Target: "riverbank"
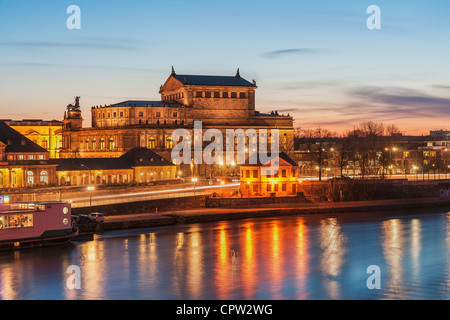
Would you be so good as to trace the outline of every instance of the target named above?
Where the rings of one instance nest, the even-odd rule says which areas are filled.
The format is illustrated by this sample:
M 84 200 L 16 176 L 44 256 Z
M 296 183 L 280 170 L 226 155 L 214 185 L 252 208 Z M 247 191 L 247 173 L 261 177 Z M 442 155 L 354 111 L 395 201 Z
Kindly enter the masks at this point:
M 419 198 L 416 199 L 378 200 L 331 203 L 295 203 L 273 204 L 266 204 L 262 206 L 248 206 L 237 208 L 202 208 L 187 210 L 176 210 L 160 212 L 154 212 L 131 214 L 120 214 L 112 216 L 107 216 L 105 222 L 100 224 L 80 225 L 80 232 L 99 232 L 111 230 L 117 230 L 167 226 L 178 224 L 198 223 L 263 217 L 272 217 L 294 215 L 325 214 L 336 213 L 365 212 L 371 212 L 393 210 L 419 209 L 423 208 L 450 207 L 450 198 Z

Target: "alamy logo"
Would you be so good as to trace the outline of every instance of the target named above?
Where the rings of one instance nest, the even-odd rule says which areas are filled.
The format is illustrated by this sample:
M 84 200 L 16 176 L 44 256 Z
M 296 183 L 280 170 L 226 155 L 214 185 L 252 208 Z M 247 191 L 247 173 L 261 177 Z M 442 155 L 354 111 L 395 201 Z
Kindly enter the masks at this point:
M 81 288 L 81 270 L 79 266 L 75 265 L 70 265 L 67 269 L 66 273 L 68 274 L 68 279 L 67 277 L 66 285 L 69 290 L 80 290 Z
M 371 30 L 377 29 L 377 30 L 381 29 L 381 10 L 379 6 L 375 5 L 372 5 L 367 8 L 367 14 L 371 14 L 371 16 L 367 19 L 367 23 L 366 24 L 368 29 Z
M 227 129 L 224 137 L 222 132 L 218 129 L 208 129 L 203 133 L 202 121 L 195 121 L 193 138 L 187 129 L 175 129 L 172 135 L 172 141 L 179 142 L 173 147 L 171 157 L 174 164 L 191 164 L 193 159 L 195 165 L 204 163 L 208 165 L 224 163 L 228 164 L 235 163 L 238 165 L 243 165 L 247 163 L 252 165 L 260 163 L 269 166 L 271 170 L 277 172 L 279 163 L 273 160 L 279 155 L 279 133 L 278 129 L 271 129 L 269 133 L 267 129 L 259 129 L 257 133 L 255 129 Z M 204 147 L 204 141 L 211 143 Z M 270 155 L 268 155 L 269 147 L 270 144 Z M 248 152 L 248 161 L 245 160 Z M 192 149 L 194 153 L 192 156 Z
M 367 268 L 366 272 L 367 274 L 371 274 L 368 278 L 366 282 L 367 288 L 370 290 L 377 289 L 377 290 L 381 289 L 381 270 L 379 266 L 375 265 L 372 265 Z
M 69 30 L 74 30 L 74 29 L 78 30 L 81 29 L 81 10 L 79 6 L 75 5 L 72 5 L 67 8 L 67 14 L 71 14 L 71 16 L 69 16 L 67 20 L 66 25 Z

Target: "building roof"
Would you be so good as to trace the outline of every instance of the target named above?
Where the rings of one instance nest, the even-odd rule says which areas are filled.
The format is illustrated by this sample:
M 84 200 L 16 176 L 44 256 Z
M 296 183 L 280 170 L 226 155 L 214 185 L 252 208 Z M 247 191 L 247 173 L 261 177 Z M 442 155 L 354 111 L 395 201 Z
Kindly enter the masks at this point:
M 128 101 L 124 101 L 110 105 L 107 105 L 106 108 L 115 107 L 123 107 L 127 106 L 138 107 L 167 107 L 176 106 L 178 107 L 182 106 L 180 103 L 168 101 L 159 101 L 137 100 L 126 100 Z M 101 109 L 104 106 L 100 106 Z
M 138 147 L 129 151 L 119 158 L 126 161 L 129 165 L 133 167 L 144 166 L 174 166 L 174 164 L 153 151 L 147 148 L 142 147 Z
M 239 76 L 221 76 L 199 75 L 183 75 L 173 74 L 172 76 L 179 81 L 184 84 L 191 85 L 214 86 L 230 86 L 249 87 L 253 87 L 254 84 Z
M 6 145 L 5 152 L 8 153 L 47 153 L 48 151 L 32 141 L 20 133 L 9 126 L 4 122 L 0 121 L 0 141 Z
M 278 154 L 278 158 L 279 158 L 283 160 L 293 166 L 297 166 L 299 165 L 286 154 L 287 153 L 282 152 Z M 249 162 L 251 160 L 247 158 L 245 166 L 263 166 L 269 163 L 271 160 L 267 162 L 261 162 L 261 156 L 258 155 L 257 159 L 257 163 L 253 164 Z M 273 159 L 277 159 L 277 157 L 270 157 L 273 161 Z
M 49 160 L 53 163 L 58 164 L 57 171 L 72 171 L 105 170 L 126 169 L 130 169 L 134 167 L 170 166 L 174 166 L 175 165 L 151 150 L 146 148 L 134 148 L 118 158 L 77 158 L 55 159 Z

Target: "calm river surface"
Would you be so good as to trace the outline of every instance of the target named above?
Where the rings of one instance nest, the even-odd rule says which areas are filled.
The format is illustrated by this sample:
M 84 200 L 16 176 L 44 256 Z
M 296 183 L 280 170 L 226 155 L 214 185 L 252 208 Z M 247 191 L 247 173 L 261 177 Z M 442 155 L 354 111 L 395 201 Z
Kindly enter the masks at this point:
M 450 209 L 421 210 L 421 211 L 305 216 L 253 219 L 103 233 L 90 242 L 79 242 L 63 247 L 14 252 L 0 253 L 0 299 L 211 299 L 426 299 L 450 299 Z M 372 265 L 379 266 L 381 273 L 381 290 L 369 290 L 366 284 L 368 277 L 367 268 Z M 72 265 L 79 266 L 81 273 L 81 290 L 69 290 L 66 284 L 69 276 L 66 269 Z

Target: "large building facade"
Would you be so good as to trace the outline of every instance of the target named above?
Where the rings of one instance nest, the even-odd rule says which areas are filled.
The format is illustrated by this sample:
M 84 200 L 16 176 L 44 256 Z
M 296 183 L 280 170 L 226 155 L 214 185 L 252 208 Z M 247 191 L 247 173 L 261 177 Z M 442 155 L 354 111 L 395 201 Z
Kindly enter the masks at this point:
M 47 121 L 39 119 L 32 119 L 28 120 L 22 120 L 18 121 L 14 120 L 0 120 L 2 121 L 32 141 L 48 151 L 50 154 L 50 159 L 59 158 L 59 153 L 62 146 L 62 132 L 63 122 L 55 120 Z
M 68 106 L 64 118 L 61 158 L 88 158 L 119 157 L 126 152 L 137 147 L 146 147 L 159 153 L 167 159 L 171 158 L 171 151 L 178 141 L 171 141 L 174 130 L 184 128 L 193 135 L 195 121 L 201 121 L 203 131 L 210 129 L 218 129 L 225 135 L 227 130 L 254 129 L 257 135 L 264 130 L 278 129 L 280 151 L 293 151 L 293 118 L 288 115 L 279 115 L 276 111 L 266 115 L 255 110 L 255 101 L 256 81 L 250 82 L 241 77 L 239 71 L 233 76 L 178 75 L 172 68 L 172 73 L 159 90 L 161 101 L 126 101 L 110 105 L 91 107 L 91 128 L 84 128 L 78 97 L 74 103 Z M 206 166 L 190 168 L 192 174 L 208 175 Z
M 0 189 L 23 188 L 27 187 L 46 186 L 54 185 L 56 181 L 56 165 L 49 162 L 49 152 L 17 131 L 13 129 L 5 123 L 0 120 Z

